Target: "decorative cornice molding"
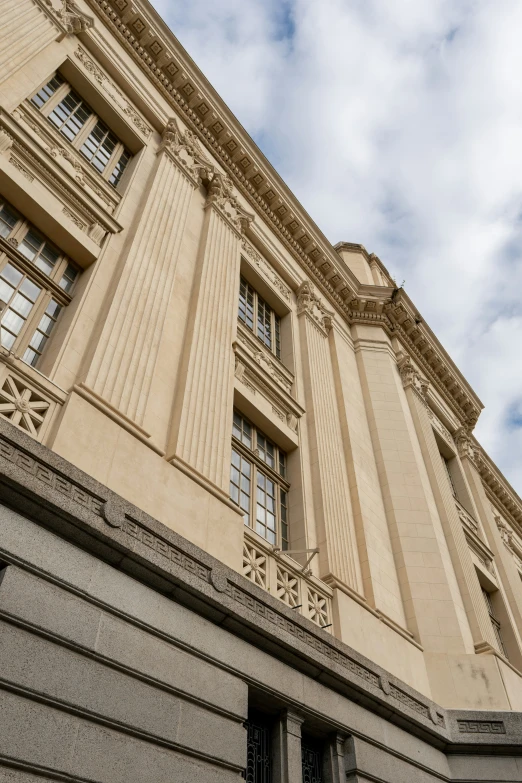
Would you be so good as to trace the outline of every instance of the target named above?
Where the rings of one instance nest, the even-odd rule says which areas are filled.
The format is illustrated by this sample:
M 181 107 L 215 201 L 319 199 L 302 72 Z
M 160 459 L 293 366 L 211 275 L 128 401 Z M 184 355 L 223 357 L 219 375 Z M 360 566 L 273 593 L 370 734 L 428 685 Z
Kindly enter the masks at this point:
M 297 316 L 306 314 L 319 329 L 327 336 L 333 324 L 334 313 L 326 309 L 321 300 L 315 292 L 313 284 L 306 279 L 299 287 L 297 291 Z
M 471 437 L 470 432 L 464 428 L 461 428 L 455 432 L 454 439 L 458 453 L 461 458 L 468 458 L 475 466 L 477 457 L 477 448 Z

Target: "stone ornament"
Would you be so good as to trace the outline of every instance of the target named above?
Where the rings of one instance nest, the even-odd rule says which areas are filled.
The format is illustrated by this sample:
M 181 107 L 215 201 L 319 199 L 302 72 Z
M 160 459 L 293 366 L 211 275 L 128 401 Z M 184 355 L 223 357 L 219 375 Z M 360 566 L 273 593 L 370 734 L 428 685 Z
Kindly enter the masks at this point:
M 54 16 L 63 24 L 68 34 L 78 34 L 86 31 L 94 26 L 94 18 L 87 15 L 82 12 L 74 0 L 61 0 L 61 8 L 57 8 L 51 0 L 43 0 Z
M 333 313 L 325 308 L 322 302 L 315 292 L 313 285 L 310 281 L 306 280 L 299 287 L 297 291 L 297 315 L 305 314 L 327 335 L 333 324 Z
M 196 135 L 190 130 L 181 131 L 176 118 L 170 118 L 163 133 L 160 151 L 164 149 L 168 150 L 182 168 L 192 177 L 198 181 L 210 179 L 214 171 L 214 167 L 202 150 Z
M 254 215 L 243 209 L 238 200 L 233 187 L 233 182 L 227 175 L 214 171 L 208 186 L 207 207 L 211 205 L 218 209 L 222 216 L 229 221 L 239 234 L 243 234 L 254 219 Z
M 114 528 L 121 528 L 125 521 L 125 514 L 122 506 L 114 499 L 108 499 L 101 507 L 101 514 L 107 524 Z

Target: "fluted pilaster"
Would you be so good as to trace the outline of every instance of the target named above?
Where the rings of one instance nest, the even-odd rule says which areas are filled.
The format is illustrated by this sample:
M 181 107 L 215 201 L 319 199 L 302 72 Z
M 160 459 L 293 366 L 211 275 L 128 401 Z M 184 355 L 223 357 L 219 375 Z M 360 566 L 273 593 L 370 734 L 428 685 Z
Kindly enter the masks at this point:
M 0 82 L 6 80 L 28 61 L 36 55 L 58 36 L 58 30 L 40 8 L 31 0 L 0 0 L 0 18 L 2 22 L 0 28 Z
M 187 334 L 185 382 L 178 396 L 174 418 L 173 459 L 190 467 L 225 492 L 228 488 L 233 398 L 233 359 L 232 344 L 235 332 L 240 262 L 241 230 L 251 217 L 242 211 L 232 192 L 231 182 L 217 173 L 210 183 L 200 254 L 198 277 L 193 296 L 193 317 Z
M 197 183 L 197 177 L 193 162 L 188 165 L 177 155 L 179 144 L 174 149 L 166 133 L 166 142 L 160 152 L 152 184 L 137 227 L 136 238 L 130 249 L 108 313 L 101 337 L 86 383 L 94 392 L 140 426 L 144 420 L 151 382 L 161 341 L 166 312 L 171 298 L 180 249 L 192 194 Z
M 362 592 L 362 583 L 350 497 L 347 471 L 344 458 L 340 419 L 336 400 L 334 375 L 328 339 L 328 333 L 331 326 L 331 315 L 323 308 L 310 283 L 302 283 L 298 293 L 298 314 L 300 318 L 306 357 L 305 362 L 305 377 L 307 397 L 307 418 L 309 422 L 316 514 L 322 525 L 322 533 L 319 537 L 321 551 L 323 576 L 331 575 L 358 592 Z

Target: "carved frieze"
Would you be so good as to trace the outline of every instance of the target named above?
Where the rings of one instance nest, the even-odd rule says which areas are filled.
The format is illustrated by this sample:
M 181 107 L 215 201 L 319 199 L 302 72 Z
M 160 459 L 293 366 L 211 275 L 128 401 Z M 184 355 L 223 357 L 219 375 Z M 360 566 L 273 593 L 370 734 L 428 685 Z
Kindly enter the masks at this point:
M 333 323 L 333 313 L 325 308 L 321 300 L 317 295 L 313 285 L 310 281 L 306 280 L 299 287 L 297 291 L 297 312 L 298 316 L 303 314 L 310 318 L 323 333 L 326 336 L 332 327 Z
M 147 138 L 151 135 L 152 129 L 129 103 L 121 92 L 116 86 L 92 59 L 82 47 L 78 46 L 74 53 L 76 57 L 87 71 L 110 98 L 123 112 L 137 129 Z
M 244 252 L 248 257 L 272 284 L 283 297 L 286 301 L 290 302 L 290 289 L 285 285 L 265 259 L 244 239 L 242 243 L 242 248 Z

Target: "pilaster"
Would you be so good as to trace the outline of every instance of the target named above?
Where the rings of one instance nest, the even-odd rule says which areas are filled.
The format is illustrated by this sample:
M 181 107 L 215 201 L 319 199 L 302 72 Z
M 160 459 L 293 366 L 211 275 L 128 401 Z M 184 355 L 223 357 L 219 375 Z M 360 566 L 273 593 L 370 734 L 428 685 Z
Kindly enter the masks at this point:
M 134 240 L 129 249 L 86 380 L 86 386 L 99 397 L 138 426 L 142 428 L 149 399 L 149 392 L 164 328 L 165 315 L 171 298 L 183 235 L 193 191 L 198 185 L 203 162 L 189 135 L 180 133 L 175 120 L 171 120 L 167 126 L 146 200 L 138 223 Z
M 0 17 L 2 21 L 0 36 L 0 83 L 8 79 L 26 63 L 60 35 L 59 31 L 40 7 L 32 0 L 0 0 Z
M 307 414 L 313 482 L 315 513 L 320 529 L 318 536 L 322 577 L 340 581 L 358 593 L 362 593 L 362 581 L 341 432 L 341 425 L 335 390 L 335 381 L 329 342 L 329 334 L 332 323 L 332 314 L 325 310 L 310 282 L 303 282 L 298 291 L 298 308 L 304 357 L 304 373 Z
M 465 653 L 465 644 L 451 593 L 451 564 L 444 551 L 445 545 L 439 519 L 423 461 L 409 407 L 396 365 L 396 358 L 388 337 L 380 326 L 353 325 L 355 347 L 377 465 L 409 628 L 427 651 Z
M 228 493 L 233 398 L 234 360 L 232 345 L 235 335 L 242 232 L 253 218 L 242 209 L 233 192 L 231 180 L 216 172 L 210 181 L 198 268 L 192 297 L 191 314 L 186 336 L 186 346 L 183 364 L 182 380 L 175 403 L 170 459 L 176 464 L 205 478 L 224 493 Z
M 346 735 L 339 732 L 335 732 L 328 738 L 325 751 L 323 767 L 324 783 L 346 783 L 345 749 Z
M 518 660 L 511 661 L 520 669 L 522 658 L 522 595 L 520 574 L 516 565 L 510 545 L 510 537 L 500 517 L 495 516 L 486 495 L 476 462 L 480 458 L 480 454 L 468 433 L 462 430 L 457 433 L 456 438 L 460 453 L 462 465 L 481 521 L 487 536 L 488 542 L 495 556 L 495 562 L 502 588 L 506 595 L 505 606 L 513 626 L 513 632 L 517 648 L 515 652 Z
M 302 772 L 301 743 L 301 727 L 304 720 L 303 716 L 288 708 L 282 712 L 274 728 L 272 740 L 273 752 L 273 779 L 279 783 L 303 783 Z
M 459 619 L 467 653 L 474 653 L 474 645 L 480 645 L 485 641 L 494 647 L 495 641 L 490 621 L 469 551 L 469 547 L 448 478 L 446 474 L 437 442 L 434 435 L 428 406 L 425 397 L 427 389 L 408 357 L 404 356 L 399 359 L 399 371 L 410 407 L 445 537 L 456 579 L 456 584 L 449 584 L 450 592 L 447 598 L 456 606 L 465 609 L 465 617 L 459 612 Z

